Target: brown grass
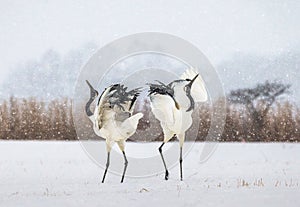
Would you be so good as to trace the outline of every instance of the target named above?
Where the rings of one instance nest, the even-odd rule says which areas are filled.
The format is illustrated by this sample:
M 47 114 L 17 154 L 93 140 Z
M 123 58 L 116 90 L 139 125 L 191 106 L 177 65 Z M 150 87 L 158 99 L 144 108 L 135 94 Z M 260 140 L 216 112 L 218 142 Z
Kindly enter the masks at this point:
M 72 110 L 72 101 L 67 98 L 54 100 L 48 103 L 34 98 L 19 99 L 12 97 L 7 101 L 3 101 L 0 105 L 0 121 L 1 125 L 0 132 L 0 139 L 11 140 L 76 140 L 76 133 L 73 123 Z M 264 120 L 263 126 L 258 129 L 249 115 L 246 110 L 239 106 L 227 104 L 226 121 L 223 133 L 220 141 L 239 142 L 249 142 L 253 141 L 266 142 L 300 142 L 300 109 L 288 102 L 277 102 L 271 109 L 266 116 Z M 211 121 L 211 107 L 205 104 L 198 107 L 200 118 L 194 115 L 193 119 L 199 119 L 199 129 L 197 137 L 197 141 L 204 141 L 210 127 Z M 145 101 L 144 103 L 140 103 L 138 108 L 144 113 L 144 117 L 140 122 L 138 128 L 142 130 L 147 128 L 149 124 L 147 120 L 151 112 L 149 102 Z M 80 114 L 82 117 L 82 127 L 91 126 L 85 114 Z M 88 139 L 98 138 L 91 131 L 85 132 L 84 136 Z M 162 135 L 159 123 L 155 121 L 156 128 L 161 135 L 156 141 L 162 140 Z M 133 136 L 131 140 L 139 140 L 138 137 Z M 150 140 L 141 140 L 145 142 Z

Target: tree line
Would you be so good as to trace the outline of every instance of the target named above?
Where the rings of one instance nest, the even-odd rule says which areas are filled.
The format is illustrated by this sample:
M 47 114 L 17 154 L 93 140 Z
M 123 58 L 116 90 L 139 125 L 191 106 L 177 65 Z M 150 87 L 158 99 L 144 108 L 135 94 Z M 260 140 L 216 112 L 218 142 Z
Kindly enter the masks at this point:
M 226 109 L 226 117 L 224 129 L 219 141 L 272 142 L 296 142 L 300 141 L 300 108 L 293 104 L 287 101 L 279 100 L 278 96 L 288 93 L 289 85 L 266 82 L 251 89 L 240 89 L 233 91 L 229 94 Z M 58 99 L 48 102 L 35 98 L 20 98 L 10 97 L 10 100 L 5 100 L 0 103 L 0 139 L 7 140 L 78 140 L 73 121 L 72 110 L 72 100 L 67 98 Z M 133 135 L 130 139 L 132 141 L 162 141 L 164 138 L 158 121 L 149 124 L 149 117 L 153 117 L 148 100 L 142 100 L 135 108 L 145 114 L 138 126 L 139 131 L 146 130 L 150 124 L 154 131 L 150 133 L 159 135 L 154 139 L 149 139 L 138 134 Z M 194 110 L 193 120 L 197 119 L 199 126 L 196 126 L 198 131 L 196 140 L 201 141 L 205 141 L 207 135 L 211 124 L 211 105 L 207 104 L 201 104 Z M 80 126 L 84 130 L 78 130 L 85 133 L 80 136 L 88 139 L 99 139 L 91 129 L 91 124 L 86 116 L 82 111 L 80 115 L 82 122 Z M 196 138 L 185 137 L 187 140 Z

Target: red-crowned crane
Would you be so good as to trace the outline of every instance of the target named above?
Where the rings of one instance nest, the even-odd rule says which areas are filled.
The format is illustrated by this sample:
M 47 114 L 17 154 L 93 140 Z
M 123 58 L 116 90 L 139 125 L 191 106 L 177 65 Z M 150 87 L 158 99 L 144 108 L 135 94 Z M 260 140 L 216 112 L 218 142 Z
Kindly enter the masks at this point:
M 115 84 L 105 89 L 99 98 L 95 108 L 94 112 L 91 111 L 90 107 L 99 94 L 88 81 L 86 81 L 90 89 L 90 98 L 85 107 L 86 113 L 89 118 L 93 124 L 93 128 L 95 133 L 106 140 L 107 157 L 106 168 L 103 175 L 102 183 L 104 182 L 106 175 L 110 162 L 110 154 L 113 144 L 116 142 L 123 154 L 125 160 L 123 174 L 122 173 L 121 183 L 123 182 L 127 167 L 128 163 L 125 152 L 125 141 L 131 136 L 135 133 L 139 120 L 143 117 L 142 113 L 133 114 L 134 109 L 137 98 L 140 94 L 140 90 L 139 88 L 128 91 L 126 86 L 119 84 Z
M 183 145 L 185 138 L 185 132 L 191 127 L 192 123 L 192 113 L 194 109 L 195 102 L 205 102 L 207 99 L 207 93 L 204 82 L 200 75 L 193 69 L 187 69 L 181 76 L 179 80 L 175 80 L 168 84 L 167 85 L 159 81 L 154 84 L 147 84 L 150 86 L 149 93 L 151 103 L 151 107 L 152 111 L 155 116 L 160 122 L 161 126 L 163 130 L 164 138 L 163 142 L 159 148 L 159 152 L 161 156 L 165 170 L 165 179 L 168 180 L 169 174 L 162 152 L 162 148 L 169 140 L 175 136 L 179 139 L 180 147 L 180 156 L 179 160 L 180 166 L 180 179 L 183 180 L 182 165 L 182 151 Z

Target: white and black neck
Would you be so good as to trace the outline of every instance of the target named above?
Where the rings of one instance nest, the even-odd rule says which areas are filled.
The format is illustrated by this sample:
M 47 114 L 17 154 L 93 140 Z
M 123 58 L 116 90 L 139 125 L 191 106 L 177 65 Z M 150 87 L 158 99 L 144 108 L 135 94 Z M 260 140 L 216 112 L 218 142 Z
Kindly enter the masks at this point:
M 88 102 L 86 103 L 85 110 L 88 117 L 92 117 L 94 115 L 90 108 L 91 105 L 98 95 L 98 91 L 93 88 L 91 84 L 87 81 L 86 81 L 90 89 L 90 98 Z
M 194 98 L 192 97 L 191 92 L 192 85 L 198 76 L 200 74 L 197 74 L 185 87 L 186 96 L 189 98 L 190 102 L 190 107 L 185 111 L 188 112 L 192 110 L 194 110 L 195 104 Z

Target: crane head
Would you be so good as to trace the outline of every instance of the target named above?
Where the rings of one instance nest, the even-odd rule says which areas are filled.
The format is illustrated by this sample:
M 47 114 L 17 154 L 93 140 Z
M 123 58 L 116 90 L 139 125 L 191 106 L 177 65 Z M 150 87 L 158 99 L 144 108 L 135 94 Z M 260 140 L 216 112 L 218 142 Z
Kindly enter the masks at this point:
M 86 80 L 86 82 L 88 85 L 90 89 L 90 99 L 93 100 L 99 95 L 98 91 L 94 89 L 92 85 L 90 84 L 88 80 Z
M 205 84 L 200 74 L 198 73 L 193 69 L 188 69 L 181 75 L 181 79 L 184 79 L 190 81 L 186 86 L 190 88 L 191 91 L 190 92 L 195 102 L 203 102 L 207 101 L 208 96 L 207 91 L 205 87 Z
M 186 85 L 186 87 L 190 87 L 191 88 L 194 82 L 199 75 L 198 73 L 193 79 L 187 79 L 189 78 L 185 79 L 190 82 Z

